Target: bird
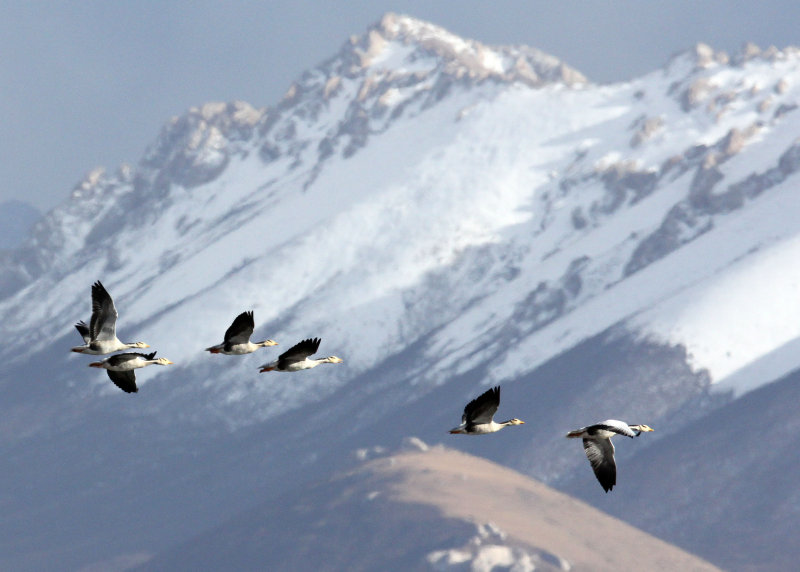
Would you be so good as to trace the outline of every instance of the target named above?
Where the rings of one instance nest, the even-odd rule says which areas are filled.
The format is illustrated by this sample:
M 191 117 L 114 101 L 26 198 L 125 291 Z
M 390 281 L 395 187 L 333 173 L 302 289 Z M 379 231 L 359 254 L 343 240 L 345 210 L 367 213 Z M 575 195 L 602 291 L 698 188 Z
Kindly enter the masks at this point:
M 342 359 L 335 356 L 313 359 L 309 359 L 309 356 L 316 353 L 321 342 L 321 338 L 311 338 L 303 340 L 280 355 L 277 360 L 260 365 L 260 373 L 271 371 L 279 371 L 294 372 L 312 368 L 324 363 L 343 363 Z
M 499 423 L 494 421 L 493 417 L 498 408 L 500 400 L 500 385 L 490 389 L 471 401 L 465 406 L 460 425 L 450 430 L 450 434 L 461 434 L 478 435 L 496 432 L 507 426 L 525 424 L 522 420 L 515 418 Z
M 585 452 L 597 479 L 606 493 L 613 489 L 616 483 L 616 465 L 614 457 L 614 446 L 610 439 L 615 435 L 623 435 L 631 438 L 637 437 L 643 432 L 651 432 L 655 430 L 645 424 L 631 425 L 619 420 L 610 419 L 599 423 L 571 431 L 566 434 L 566 438 L 582 438 Z
M 205 349 L 214 354 L 221 353 L 227 355 L 239 355 L 251 353 L 257 350 L 258 348 L 279 345 L 274 341 L 270 339 L 259 342 L 251 342 L 250 337 L 254 330 L 254 317 L 252 311 L 245 311 L 238 315 L 234 320 L 230 327 L 226 330 L 223 343 Z
M 135 381 L 135 374 L 133 370 L 154 364 L 159 365 L 169 365 L 174 363 L 166 358 L 155 358 L 156 352 L 145 354 L 133 352 L 127 352 L 113 355 L 100 362 L 91 362 L 88 367 L 93 367 L 106 369 L 109 377 L 115 385 L 127 393 L 134 393 L 138 391 Z
M 116 337 L 116 322 L 118 315 L 113 300 L 101 282 L 97 281 L 92 286 L 92 312 L 89 327 L 81 320 L 75 326 L 84 341 L 84 345 L 71 348 L 73 352 L 95 355 L 105 355 L 121 350 L 136 348 L 149 348 L 148 344 L 141 342 L 123 343 Z

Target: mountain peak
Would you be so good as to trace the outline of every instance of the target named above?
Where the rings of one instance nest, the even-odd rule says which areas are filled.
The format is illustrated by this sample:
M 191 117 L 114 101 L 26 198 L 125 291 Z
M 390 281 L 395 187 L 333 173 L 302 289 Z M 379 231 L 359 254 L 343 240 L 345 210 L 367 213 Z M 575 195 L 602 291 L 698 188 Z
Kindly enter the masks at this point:
M 553 56 L 531 47 L 489 46 L 476 41 L 460 37 L 439 26 L 409 16 L 388 12 L 362 36 L 351 37 L 351 45 L 358 51 L 361 67 L 383 68 L 397 66 L 404 70 L 428 56 L 440 61 L 442 70 L 459 78 L 464 77 L 479 81 L 487 79 L 522 82 L 532 86 L 539 86 L 547 83 L 560 82 L 569 85 L 587 83 L 585 76 Z
M 427 37 L 433 36 L 463 42 L 463 40 L 439 26 L 407 15 L 387 11 L 373 28 L 379 30 L 387 37 L 392 39 L 399 38 L 403 38 L 421 40 Z
M 677 53 L 670 58 L 666 66 L 667 72 L 676 72 L 688 75 L 697 72 L 723 66 L 734 66 L 741 67 L 752 61 L 762 61 L 774 63 L 782 60 L 797 59 L 800 55 L 800 48 L 793 46 L 788 46 L 782 49 L 773 46 L 763 49 L 752 42 L 747 42 L 742 45 L 737 52 L 731 55 L 724 51 L 716 50 L 707 44 L 700 42 L 690 48 Z
M 141 163 L 142 167 L 153 170 L 162 179 L 177 183 L 189 188 L 212 180 L 226 167 L 231 156 L 237 152 L 242 143 L 250 140 L 255 129 L 266 113 L 264 109 L 257 109 L 245 102 L 236 101 L 228 103 L 211 102 L 198 107 L 192 107 L 183 115 L 174 117 L 164 126 L 157 140 L 147 151 Z

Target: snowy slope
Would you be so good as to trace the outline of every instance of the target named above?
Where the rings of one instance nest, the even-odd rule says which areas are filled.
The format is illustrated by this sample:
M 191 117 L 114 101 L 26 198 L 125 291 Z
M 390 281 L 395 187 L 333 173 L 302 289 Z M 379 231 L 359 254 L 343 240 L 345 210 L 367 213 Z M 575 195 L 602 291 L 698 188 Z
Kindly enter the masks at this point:
M 28 350 L 43 350 L 69 323 L 86 316 L 88 283 L 100 276 L 120 302 L 123 324 L 141 323 L 136 338 L 148 340 L 179 364 L 201 360 L 200 348 L 217 339 L 232 316 L 245 308 L 255 308 L 259 324 L 275 324 L 266 334 L 286 343 L 323 330 L 329 350 L 347 356 L 348 369 L 328 374 L 340 383 L 443 325 L 429 351 L 434 365 L 420 381 L 458 373 L 492 357 L 489 384 L 514 379 L 562 350 L 634 314 L 637 329 L 689 347 L 696 368 L 707 368 L 718 383 L 796 337 L 798 304 L 792 304 L 770 336 L 763 336 L 726 283 L 786 266 L 793 233 L 791 180 L 779 181 L 742 213 L 738 207 L 698 213 L 686 233 L 691 246 L 631 274 L 642 244 L 695 194 L 726 195 L 719 190 L 779 168 L 780 154 L 793 148 L 795 114 L 777 114 L 795 101 L 796 53 L 777 53 L 737 66 L 702 61 L 702 52 L 680 56 L 665 69 L 628 84 L 600 87 L 578 83 L 535 86 L 510 72 L 508 51 L 479 47 L 420 22 L 389 15 L 378 28 L 297 83 L 276 110 L 255 110 L 244 104 L 205 106 L 171 122 L 136 171 L 127 167 L 114 177 L 95 171 L 49 219 L 60 235 L 60 251 L 51 269 L 0 306 L 10 339 L 31 328 L 44 333 Z M 490 340 L 522 305 L 547 306 L 562 295 L 564 300 L 520 326 L 516 345 L 503 353 Z M 227 379 L 226 403 L 243 398 L 250 391 L 275 391 L 268 382 L 243 390 L 244 360 Z M 299 404 L 312 395 L 302 380 L 273 410 Z M 770 301 L 791 300 L 792 277 L 767 281 L 780 292 Z M 692 185 L 708 170 L 718 172 L 723 182 L 697 192 Z M 448 305 L 432 299 L 426 281 L 446 281 Z M 714 334 L 722 320 L 732 320 L 731 304 L 737 304 L 733 337 Z M 61 295 L 47 303 L 25 306 L 55 288 Z M 750 377 L 735 386 L 752 387 L 770 377 Z M 12 343 L 7 352 L 21 360 L 28 354 Z M 643 136 L 643 125 L 658 126 Z
M 597 391 L 618 409 L 608 416 L 650 415 L 652 424 L 698 409 L 707 380 L 738 396 L 794 369 L 798 332 L 795 259 L 798 199 L 792 191 L 800 164 L 799 132 L 800 52 L 750 49 L 731 59 L 702 45 L 672 59 L 665 68 L 628 83 L 597 87 L 557 59 L 527 47 L 488 47 L 408 17 L 389 14 L 363 36 L 351 39 L 333 58 L 302 75 L 277 106 L 259 109 L 242 102 L 206 104 L 170 121 L 138 165 L 91 172 L 66 201 L 37 224 L 28 243 L 0 258 L 3 416 L 0 431 L 12 449 L 30 439 L 62 444 L 64 429 L 100 431 L 109 410 L 145 426 L 165 427 L 165 446 L 133 466 L 131 476 L 175 450 L 203 451 L 194 431 L 255 431 L 303 418 L 303 427 L 263 444 L 279 457 L 285 447 L 309 462 L 344 447 L 337 435 L 311 440 L 328 423 L 363 438 L 389 415 L 427 416 L 431 428 L 459 415 L 462 401 L 486 385 L 503 383 L 523 406 L 550 408 L 525 426 L 549 433 L 515 449 L 479 452 L 510 460 L 539 478 L 556 480 L 585 462 L 563 449 L 551 425 L 596 414 Z M 82 357 L 66 351 L 79 341 L 71 325 L 90 316 L 90 284 L 100 278 L 116 299 L 121 340 L 143 340 L 177 365 L 140 371 L 140 394 L 125 397 Z M 574 379 L 539 380 L 560 354 L 590 361 L 585 345 L 621 357 L 645 351 L 626 378 L 624 363 L 581 388 Z M 256 368 L 299 340 L 321 336 L 320 354 L 344 357 L 344 364 L 295 375 L 259 374 Z M 281 345 L 244 357 L 210 356 L 202 348 L 219 342 L 234 316 L 249 308 L 255 312 L 257 338 L 275 338 Z M 273 471 L 291 473 L 290 459 L 280 458 Z M 661 357 L 647 368 L 648 350 Z M 29 449 L 13 451 L 28 461 Z

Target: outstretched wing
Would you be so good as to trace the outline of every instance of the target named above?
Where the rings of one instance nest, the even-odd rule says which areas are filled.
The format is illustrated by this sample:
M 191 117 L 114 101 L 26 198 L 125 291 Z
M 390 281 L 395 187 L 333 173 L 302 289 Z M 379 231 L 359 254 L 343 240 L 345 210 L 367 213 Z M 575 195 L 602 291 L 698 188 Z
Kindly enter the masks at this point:
M 91 336 L 89 327 L 83 321 L 79 321 L 79 322 L 75 324 L 75 327 L 83 339 L 84 343 L 88 345 L 91 341 Z
M 233 345 L 245 344 L 249 341 L 254 329 L 254 316 L 252 311 L 246 311 L 237 316 L 229 328 L 225 332 L 224 342 L 227 350 Z
M 321 342 L 321 338 L 314 338 L 312 339 L 307 339 L 300 342 L 280 355 L 278 359 L 278 369 L 284 369 L 290 364 L 305 360 L 309 356 L 316 353 Z
M 625 436 L 633 438 L 639 435 L 631 429 L 627 423 L 614 419 L 610 419 L 598 424 L 595 427 L 613 432 Z
M 583 438 L 583 444 L 586 455 L 591 465 L 597 479 L 606 492 L 610 491 L 616 484 L 616 466 L 614 456 L 614 446 L 610 439 L 591 439 Z
M 133 370 L 123 371 L 117 371 L 107 370 L 107 374 L 113 383 L 122 390 L 127 393 L 132 393 L 139 392 L 135 382 L 135 374 Z
M 92 287 L 92 314 L 89 329 L 92 340 L 110 341 L 116 339 L 116 322 L 118 315 L 113 300 L 99 280 Z
M 468 403 L 465 407 L 462 417 L 462 423 L 466 423 L 468 426 L 482 424 L 491 422 L 495 413 L 499 406 L 500 398 L 500 387 L 498 386 L 488 390 Z

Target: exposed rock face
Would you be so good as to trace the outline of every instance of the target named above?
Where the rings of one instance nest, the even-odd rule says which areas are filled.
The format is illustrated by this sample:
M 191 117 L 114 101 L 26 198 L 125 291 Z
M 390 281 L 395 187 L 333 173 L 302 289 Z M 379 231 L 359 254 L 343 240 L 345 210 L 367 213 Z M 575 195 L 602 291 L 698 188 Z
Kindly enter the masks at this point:
M 661 225 L 656 231 L 643 239 L 633 253 L 625 269 L 625 274 L 629 275 L 674 251 L 682 245 L 711 230 L 714 225 L 714 217 L 743 208 L 746 200 L 754 198 L 782 182 L 800 168 L 800 143 L 794 142 L 780 157 L 777 165 L 762 173 L 754 173 L 742 180 L 731 184 L 724 191 L 714 190 L 725 177 L 717 166 L 717 158 L 724 160 L 730 155 L 707 154 L 706 159 L 697 169 L 691 183 L 687 199 L 677 204 L 668 212 Z M 716 146 L 735 152 L 741 148 L 741 135 L 730 133 Z
M 170 120 L 136 167 L 124 166 L 118 174 L 109 176 L 103 168 L 94 171 L 74 189 L 69 201 L 48 215 L 34 232 L 34 237 L 17 252 L 1 255 L 0 300 L 41 274 L 54 261 L 83 248 L 86 239 L 68 236 L 72 229 L 95 225 L 93 236 L 128 225 L 137 225 L 153 216 L 144 206 L 170 201 L 170 188 L 192 189 L 217 179 L 235 158 L 243 158 L 255 150 L 266 165 L 284 159 L 293 169 L 304 165 L 310 174 L 305 187 L 311 184 L 327 159 L 338 153 L 347 159 L 364 147 L 372 134 L 385 132 L 399 117 L 416 114 L 438 103 L 454 89 L 468 89 L 488 81 L 539 87 L 555 83 L 571 86 L 586 84 L 585 77 L 559 60 L 536 49 L 525 47 L 492 47 L 458 37 L 437 26 L 408 17 L 390 13 L 360 37 L 352 37 L 334 57 L 300 76 L 275 108 L 256 108 L 244 102 L 208 103 Z
M 456 88 L 467 88 L 488 81 L 523 84 L 534 87 L 557 83 L 573 86 L 587 83 L 584 76 L 552 56 L 529 47 L 491 47 L 455 36 L 440 27 L 404 16 L 390 13 L 364 35 L 350 39 L 335 57 L 322 64 L 316 71 L 307 73 L 290 88 L 275 114 L 259 128 L 262 135 L 271 134 L 261 146 L 261 156 L 271 161 L 284 152 L 297 157 L 307 146 L 293 139 L 300 121 L 316 120 L 339 99 L 346 97 L 344 117 L 328 130 L 318 148 L 318 160 L 323 161 L 338 151 L 347 158 L 367 144 L 370 134 L 384 132 L 392 122 L 404 114 L 414 114 L 435 104 Z
M 215 179 L 227 166 L 233 154 L 245 152 L 244 144 L 250 140 L 266 112 L 255 108 L 244 102 L 226 103 L 208 103 L 199 108 L 192 108 L 185 115 L 174 118 L 164 127 L 156 143 L 148 149 L 140 165 L 142 171 L 152 178 L 154 187 L 165 188 L 174 183 L 190 189 Z
M 682 91 L 680 98 L 682 108 L 686 113 L 699 106 L 709 98 L 710 94 L 714 91 L 715 87 L 709 78 L 702 77 L 693 81 L 686 89 Z
M 643 143 L 649 140 L 664 127 L 664 120 L 660 117 L 649 117 L 644 117 L 639 118 L 634 125 L 636 131 L 632 138 L 630 143 L 631 147 L 636 148 L 640 146 Z

